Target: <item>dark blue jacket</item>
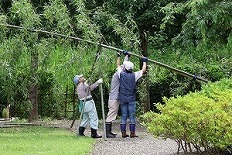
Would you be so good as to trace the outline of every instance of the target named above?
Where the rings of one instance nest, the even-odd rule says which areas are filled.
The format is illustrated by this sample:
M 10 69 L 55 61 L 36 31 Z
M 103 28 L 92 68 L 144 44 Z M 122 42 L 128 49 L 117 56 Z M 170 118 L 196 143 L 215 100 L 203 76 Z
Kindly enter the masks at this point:
M 136 100 L 135 93 L 136 84 L 135 79 L 135 73 L 131 73 L 125 72 L 122 71 L 120 74 L 120 78 L 119 82 L 120 80 L 119 96 L 119 101 L 122 102 L 134 102 Z

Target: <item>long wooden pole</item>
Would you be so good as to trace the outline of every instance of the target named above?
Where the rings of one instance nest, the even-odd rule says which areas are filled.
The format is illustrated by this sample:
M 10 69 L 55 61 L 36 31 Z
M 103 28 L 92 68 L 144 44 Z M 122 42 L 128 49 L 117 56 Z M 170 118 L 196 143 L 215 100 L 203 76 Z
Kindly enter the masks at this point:
M 100 84 L 101 99 L 102 112 L 103 124 L 103 139 L 106 140 L 106 133 L 105 120 L 105 115 L 104 104 L 103 91 L 102 84 Z
M 26 30 L 31 32 L 42 33 L 57 36 L 67 38 L 76 40 L 81 41 L 83 41 L 92 44 L 98 45 L 105 48 L 113 50 L 117 52 L 122 52 L 123 50 L 112 46 L 104 45 L 106 44 L 97 43 L 92 41 L 86 40 L 81 39 L 81 38 L 65 35 L 57 33 L 42 30 L 32 29 L 26 28 L 18 26 L 6 24 L 0 24 L 0 26 L 4 26 L 10 28 L 12 28 Z M 208 82 L 208 80 L 203 78 L 186 72 L 182 70 L 178 69 L 175 68 L 160 62 L 154 60 L 148 59 L 148 62 L 150 62 L 157 65 L 172 71 L 177 73 L 183 76 L 192 78 L 198 82 Z M 140 56 L 131 52 L 127 52 L 131 55 L 140 58 L 142 58 L 142 56 Z

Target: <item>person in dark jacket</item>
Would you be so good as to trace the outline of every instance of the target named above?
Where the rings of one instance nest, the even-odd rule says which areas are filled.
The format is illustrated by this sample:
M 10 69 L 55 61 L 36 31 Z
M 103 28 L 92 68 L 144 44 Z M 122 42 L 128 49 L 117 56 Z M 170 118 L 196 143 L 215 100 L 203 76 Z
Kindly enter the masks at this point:
M 135 135 L 136 117 L 136 98 L 135 94 L 136 84 L 137 80 L 142 77 L 143 73 L 145 73 L 146 69 L 146 64 L 147 60 L 146 56 L 141 59 L 143 63 L 142 69 L 136 72 L 133 72 L 134 64 L 130 61 L 124 61 L 123 65 L 125 69 L 123 70 L 121 66 L 120 65 L 120 57 L 118 57 L 117 60 L 117 71 L 118 73 L 120 86 L 119 91 L 119 99 L 121 111 L 121 118 L 120 127 L 122 135 L 123 138 L 130 137 L 126 134 L 126 130 L 127 118 L 129 118 L 130 122 L 129 121 L 130 136 L 132 138 L 137 137 L 136 133 Z M 124 55 L 128 55 L 130 54 L 126 51 L 122 51 Z

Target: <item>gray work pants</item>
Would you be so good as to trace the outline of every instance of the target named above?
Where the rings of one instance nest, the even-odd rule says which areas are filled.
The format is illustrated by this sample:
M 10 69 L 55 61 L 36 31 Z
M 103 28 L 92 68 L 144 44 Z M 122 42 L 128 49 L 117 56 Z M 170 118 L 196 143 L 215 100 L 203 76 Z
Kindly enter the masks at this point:
M 98 118 L 97 111 L 95 105 L 94 100 L 89 100 L 91 101 L 86 101 L 84 106 L 83 117 L 80 124 L 81 127 L 85 127 L 86 128 L 89 123 L 90 125 L 90 127 L 97 130 L 98 128 Z

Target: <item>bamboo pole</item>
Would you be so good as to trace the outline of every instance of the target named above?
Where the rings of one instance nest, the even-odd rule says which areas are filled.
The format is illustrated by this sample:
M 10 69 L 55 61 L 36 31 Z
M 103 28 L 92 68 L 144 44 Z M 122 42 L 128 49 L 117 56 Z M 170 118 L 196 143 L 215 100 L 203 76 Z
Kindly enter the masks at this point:
M 105 115 L 104 104 L 103 91 L 102 84 L 100 84 L 101 99 L 102 112 L 103 124 L 103 139 L 106 140 L 106 133 L 105 120 Z
M 117 52 L 121 52 L 124 50 L 115 47 L 109 46 L 104 44 L 98 43 L 92 41 L 86 40 L 76 37 L 65 35 L 57 33 L 42 30 L 32 29 L 26 28 L 14 25 L 4 24 L 0 24 L 0 26 L 4 26 L 8 28 L 12 28 L 26 30 L 31 32 L 42 33 L 50 35 L 52 35 L 67 38 L 85 42 L 96 45 L 109 49 L 113 50 Z M 169 70 L 177 73 L 183 76 L 192 78 L 192 79 L 196 80 L 196 81 L 201 83 L 202 82 L 208 82 L 208 80 L 203 78 L 189 73 L 182 70 L 178 69 L 175 68 L 160 62 L 154 60 L 148 59 L 148 62 L 150 62 L 156 65 L 160 66 Z M 140 58 L 142 58 L 142 56 L 140 56 L 131 52 L 127 52 L 131 55 Z

